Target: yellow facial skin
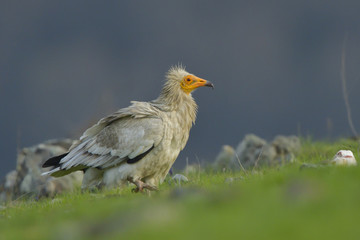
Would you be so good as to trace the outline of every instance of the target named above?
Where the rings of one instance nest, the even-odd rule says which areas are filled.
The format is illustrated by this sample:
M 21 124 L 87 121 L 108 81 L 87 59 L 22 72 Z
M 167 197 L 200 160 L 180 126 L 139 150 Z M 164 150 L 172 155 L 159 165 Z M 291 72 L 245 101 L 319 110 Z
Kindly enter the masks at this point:
M 180 84 L 182 89 L 186 94 L 190 94 L 191 92 L 199 87 L 205 86 L 214 88 L 214 87 L 212 83 L 208 81 L 197 77 L 193 75 L 188 75 L 184 77 Z

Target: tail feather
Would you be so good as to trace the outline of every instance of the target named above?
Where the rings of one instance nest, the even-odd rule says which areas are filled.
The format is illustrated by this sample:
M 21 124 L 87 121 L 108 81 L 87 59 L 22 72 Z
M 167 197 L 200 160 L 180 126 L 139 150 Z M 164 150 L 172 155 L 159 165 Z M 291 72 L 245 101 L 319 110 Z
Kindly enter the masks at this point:
M 48 171 L 41 174 L 42 176 L 46 175 L 50 175 L 56 177 L 60 177 L 68 174 L 75 171 L 82 170 L 86 169 L 87 167 L 83 165 L 79 165 L 69 168 L 63 168 L 63 163 L 60 163 L 62 159 L 68 155 L 70 153 L 64 153 L 64 154 L 57 156 L 51 158 L 46 161 L 42 166 L 43 168 L 52 167 L 54 167 L 52 169 Z
M 54 177 L 59 177 L 67 175 L 75 171 L 81 170 L 85 171 L 87 168 L 87 167 L 82 165 L 78 165 L 78 166 L 70 168 L 71 169 L 61 169 L 61 167 L 56 167 L 53 169 L 49 171 L 45 172 L 41 174 L 42 176 L 49 175 L 53 176 Z
M 42 176 L 51 175 L 54 173 L 57 173 L 55 172 L 60 171 L 60 167 L 57 167 L 49 171 L 45 172 L 44 172 L 41 174 Z
M 60 166 L 60 163 L 61 159 L 65 157 L 68 153 L 64 153 L 64 154 L 57 156 L 51 158 L 46 161 L 42 166 L 44 168 L 48 167 L 52 167 L 56 168 Z

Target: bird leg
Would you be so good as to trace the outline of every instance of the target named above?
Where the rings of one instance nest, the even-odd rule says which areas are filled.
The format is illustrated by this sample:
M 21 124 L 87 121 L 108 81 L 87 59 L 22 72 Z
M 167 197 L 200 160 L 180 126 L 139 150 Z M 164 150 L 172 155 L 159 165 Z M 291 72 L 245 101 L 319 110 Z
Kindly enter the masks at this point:
M 140 180 L 134 180 L 130 178 L 127 179 L 127 180 L 132 183 L 136 185 L 136 188 L 132 189 L 132 192 L 136 192 L 135 193 L 139 192 L 143 192 L 144 189 L 146 189 L 150 191 L 158 191 L 158 188 L 155 186 L 147 184 Z

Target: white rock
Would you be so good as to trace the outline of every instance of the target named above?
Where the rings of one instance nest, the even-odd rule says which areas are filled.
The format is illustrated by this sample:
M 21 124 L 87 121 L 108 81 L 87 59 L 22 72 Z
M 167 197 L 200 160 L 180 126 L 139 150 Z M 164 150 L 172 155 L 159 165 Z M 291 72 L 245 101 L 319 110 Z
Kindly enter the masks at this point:
M 183 182 L 187 182 L 189 181 L 187 177 L 183 175 L 179 174 L 175 174 L 172 178 L 176 183 L 180 185 L 182 181 Z
M 355 166 L 357 165 L 357 162 L 352 151 L 348 150 L 341 150 L 339 151 L 338 151 L 331 162 L 332 163 L 336 165 L 340 165 Z

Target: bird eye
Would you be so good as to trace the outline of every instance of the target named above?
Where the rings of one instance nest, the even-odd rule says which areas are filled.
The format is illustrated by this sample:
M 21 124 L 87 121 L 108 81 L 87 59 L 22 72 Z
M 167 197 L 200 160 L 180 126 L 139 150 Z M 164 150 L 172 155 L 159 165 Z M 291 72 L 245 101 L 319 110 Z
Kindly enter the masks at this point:
M 186 81 L 189 82 L 192 80 L 189 78 L 187 78 Z

